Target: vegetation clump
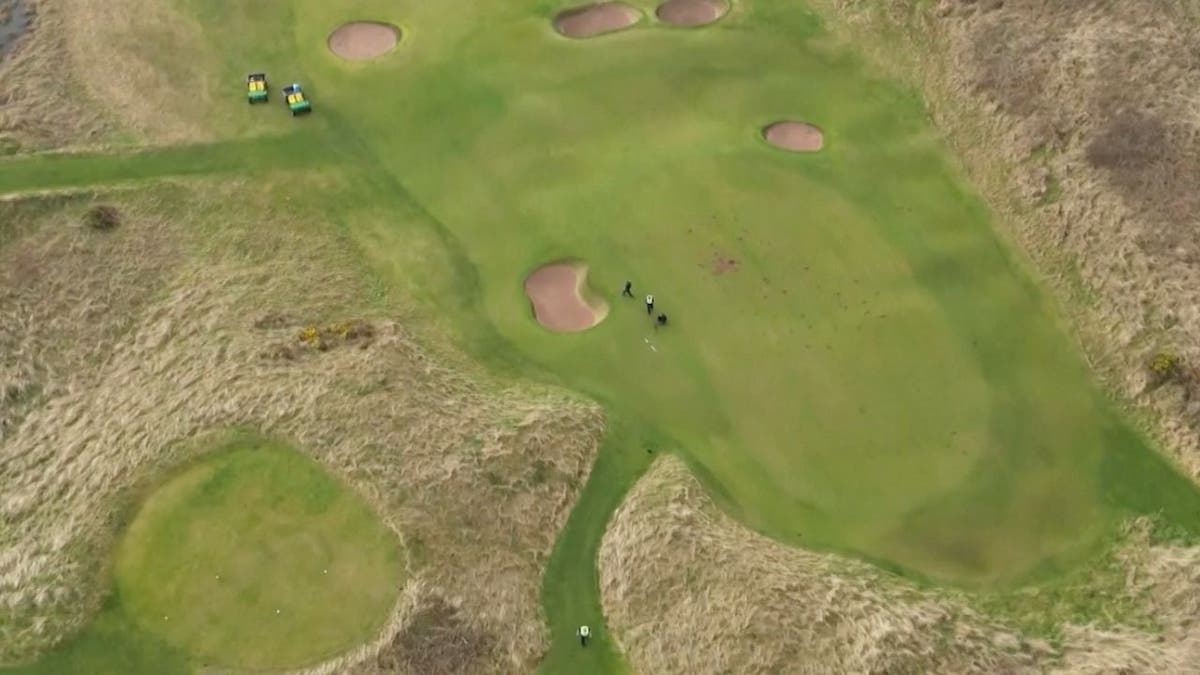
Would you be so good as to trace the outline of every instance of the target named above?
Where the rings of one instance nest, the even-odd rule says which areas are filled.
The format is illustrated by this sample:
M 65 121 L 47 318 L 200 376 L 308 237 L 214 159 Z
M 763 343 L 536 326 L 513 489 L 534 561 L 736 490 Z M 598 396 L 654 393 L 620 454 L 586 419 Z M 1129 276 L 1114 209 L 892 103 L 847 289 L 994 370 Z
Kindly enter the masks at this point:
M 121 221 L 121 217 L 119 211 L 114 207 L 110 205 L 94 205 L 85 212 L 83 219 L 84 225 L 92 229 L 100 231 L 108 231 L 114 229 L 120 225 Z
M 1149 369 L 1157 382 L 1162 383 L 1174 379 L 1180 375 L 1182 371 L 1180 359 L 1176 354 L 1169 352 L 1158 352 L 1153 355 L 1148 364 Z
M 307 325 L 298 332 L 297 339 L 302 345 L 314 348 L 320 351 L 325 351 L 337 345 L 368 340 L 374 336 L 374 329 L 370 324 L 362 320 L 351 320 L 333 323 L 325 326 Z

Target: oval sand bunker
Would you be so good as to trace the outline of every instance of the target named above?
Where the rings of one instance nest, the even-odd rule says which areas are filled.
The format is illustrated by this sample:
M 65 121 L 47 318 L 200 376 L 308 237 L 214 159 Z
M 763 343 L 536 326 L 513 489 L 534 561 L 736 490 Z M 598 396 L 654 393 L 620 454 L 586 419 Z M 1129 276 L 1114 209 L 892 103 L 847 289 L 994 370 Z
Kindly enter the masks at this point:
M 587 273 L 586 265 L 576 262 L 558 262 L 544 265 L 533 272 L 525 279 L 524 290 L 532 305 L 534 317 L 539 323 L 550 330 L 562 332 L 573 332 L 585 330 L 598 324 L 607 315 L 608 307 L 602 300 L 590 301 L 583 296 Z
M 393 25 L 379 22 L 357 21 L 341 25 L 331 33 L 328 39 L 328 47 L 335 55 L 348 60 L 360 61 L 373 59 L 390 51 L 398 44 L 401 29 Z
M 763 137 L 768 143 L 787 150 L 799 152 L 813 152 L 821 149 L 823 145 L 823 135 L 819 128 L 807 123 L 796 121 L 780 121 L 769 125 L 763 131 Z
M 637 23 L 642 16 L 638 9 L 620 2 L 603 2 L 566 9 L 559 13 L 553 21 L 554 28 L 562 35 L 573 38 L 584 38 L 625 29 Z
M 714 22 L 723 16 L 729 8 L 723 0 L 669 0 L 658 6 L 656 13 L 657 17 L 665 23 L 683 26 L 698 26 Z

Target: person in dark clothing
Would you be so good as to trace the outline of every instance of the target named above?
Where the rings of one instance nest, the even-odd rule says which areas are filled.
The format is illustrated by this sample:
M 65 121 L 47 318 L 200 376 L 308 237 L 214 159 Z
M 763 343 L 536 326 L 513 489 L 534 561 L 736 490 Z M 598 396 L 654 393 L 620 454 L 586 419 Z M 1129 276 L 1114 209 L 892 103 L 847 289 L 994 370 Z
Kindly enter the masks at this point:
M 625 283 L 622 293 L 622 296 L 633 297 L 632 288 L 632 282 L 628 280 Z
M 668 318 L 665 313 L 660 313 L 657 317 L 657 322 L 659 326 L 664 326 L 667 324 Z
M 653 313 L 654 301 L 654 296 L 651 294 L 646 295 L 646 300 L 647 314 L 650 315 Z

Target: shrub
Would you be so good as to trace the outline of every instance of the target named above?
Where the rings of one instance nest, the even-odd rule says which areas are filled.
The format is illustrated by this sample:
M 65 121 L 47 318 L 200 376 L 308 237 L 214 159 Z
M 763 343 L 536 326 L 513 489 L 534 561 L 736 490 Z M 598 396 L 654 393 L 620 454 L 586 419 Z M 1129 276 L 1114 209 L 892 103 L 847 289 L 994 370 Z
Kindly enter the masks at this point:
M 96 230 L 105 231 L 111 230 L 117 227 L 120 223 L 120 215 L 118 211 L 115 207 L 108 205 L 97 205 L 88 209 L 83 218 L 83 222 L 86 226 Z
M 1166 352 L 1157 352 L 1150 360 L 1148 365 L 1150 370 L 1160 381 L 1164 381 L 1177 375 L 1180 371 L 1180 361 L 1178 356 L 1172 353 Z

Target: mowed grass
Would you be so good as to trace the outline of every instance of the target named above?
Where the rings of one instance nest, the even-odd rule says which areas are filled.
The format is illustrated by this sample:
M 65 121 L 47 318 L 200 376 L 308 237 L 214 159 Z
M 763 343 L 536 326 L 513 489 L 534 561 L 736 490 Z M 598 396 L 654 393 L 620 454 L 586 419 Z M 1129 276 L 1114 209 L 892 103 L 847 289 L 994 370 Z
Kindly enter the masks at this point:
M 431 326 L 455 331 L 465 349 L 504 376 L 546 379 L 586 392 L 605 404 L 618 431 L 606 446 L 552 559 L 544 594 L 555 641 L 547 672 L 609 672 L 621 666 L 607 649 L 579 650 L 570 638 L 577 624 L 601 622 L 593 563 L 604 524 L 653 451 L 681 452 L 729 510 L 749 525 L 786 542 L 852 552 L 918 578 L 990 589 L 1052 579 L 1058 571 L 1084 564 L 1123 517 L 1150 512 L 1191 533 L 1200 532 L 1200 497 L 1194 487 L 1123 421 L 1096 389 L 1067 331 L 1016 255 L 996 236 L 984 206 L 955 172 L 915 93 L 876 78 L 846 46 L 830 44 L 811 12 L 787 0 L 755 0 L 708 29 L 681 30 L 646 21 L 631 31 L 575 42 L 553 34 L 548 21 L 561 6 L 553 2 L 393 1 L 224 3 L 178 0 L 208 28 L 208 47 L 221 54 L 229 109 L 213 120 L 232 138 L 290 134 L 279 164 L 327 156 L 327 173 L 343 178 L 311 205 L 361 244 L 365 259 L 387 287 L 417 302 Z M 520 281 L 536 265 L 570 256 L 588 261 L 590 284 L 607 294 L 613 310 L 601 326 L 579 335 L 550 334 L 532 321 Z M 398 50 L 372 63 L 343 63 L 323 48 L 329 30 L 351 18 L 393 21 L 406 32 Z M 314 102 L 314 116 L 292 121 L 278 104 L 250 108 L 239 97 L 245 71 L 267 69 L 276 84 L 300 78 Z M 825 130 L 825 149 L 809 156 L 784 153 L 761 142 L 761 126 L 780 117 L 804 118 Z M 639 301 L 617 297 L 625 278 L 639 295 L 653 291 L 671 326 L 655 330 Z M 717 257 L 737 259 L 737 268 L 716 274 Z
M 750 525 L 792 543 L 848 550 L 911 574 L 971 586 L 1010 584 L 1047 575 L 1088 555 L 1115 521 L 1131 513 L 1163 511 L 1195 530 L 1200 502 L 1194 489 L 1120 420 L 1096 389 L 1052 307 L 990 225 L 988 213 L 953 169 L 915 94 L 875 78 L 851 52 L 823 41 L 815 18 L 795 3 L 755 2 L 711 28 L 684 31 L 654 24 L 584 42 L 563 39 L 550 30 L 551 3 L 442 3 L 434 7 L 361 2 L 349 8 L 316 6 L 293 25 L 309 78 L 319 89 L 330 142 L 362 157 L 363 181 L 338 200 L 403 204 L 393 224 L 343 215 L 342 220 L 396 285 L 420 288 L 435 320 L 451 319 L 471 351 L 507 373 L 549 377 L 598 397 L 614 412 L 673 440 L 728 507 Z M 539 263 L 574 256 L 589 262 L 591 285 L 606 292 L 614 309 L 600 327 L 579 335 L 550 334 L 531 320 L 520 280 Z M 371 64 L 344 64 L 320 49 L 325 30 L 350 16 L 389 19 L 409 30 L 400 50 Z M 797 156 L 769 147 L 759 138 L 762 125 L 784 116 L 806 119 L 825 129 L 825 151 Z M 625 278 L 656 297 L 672 324 L 656 331 L 638 301 L 616 297 Z M 433 231 L 446 245 L 444 273 L 411 255 L 407 241 L 425 242 Z M 717 275 L 712 262 L 717 256 L 737 259 L 737 268 Z
M 174 673 L 216 668 L 257 671 L 295 668 L 328 658 L 374 638 L 396 602 L 405 567 L 398 539 L 361 499 L 314 461 L 278 443 L 245 437 L 169 477 L 148 496 L 121 537 L 114 564 L 115 587 L 99 617 L 81 634 L 37 663 L 11 671 L 18 673 Z
M 337 654 L 373 637 L 389 614 L 397 596 L 403 568 L 398 540 L 363 501 L 311 460 L 282 446 L 264 444 L 230 450 L 183 470 L 150 495 L 122 539 L 115 558 L 116 590 L 126 609 L 142 627 L 188 653 L 201 665 L 260 670 L 296 667 Z

